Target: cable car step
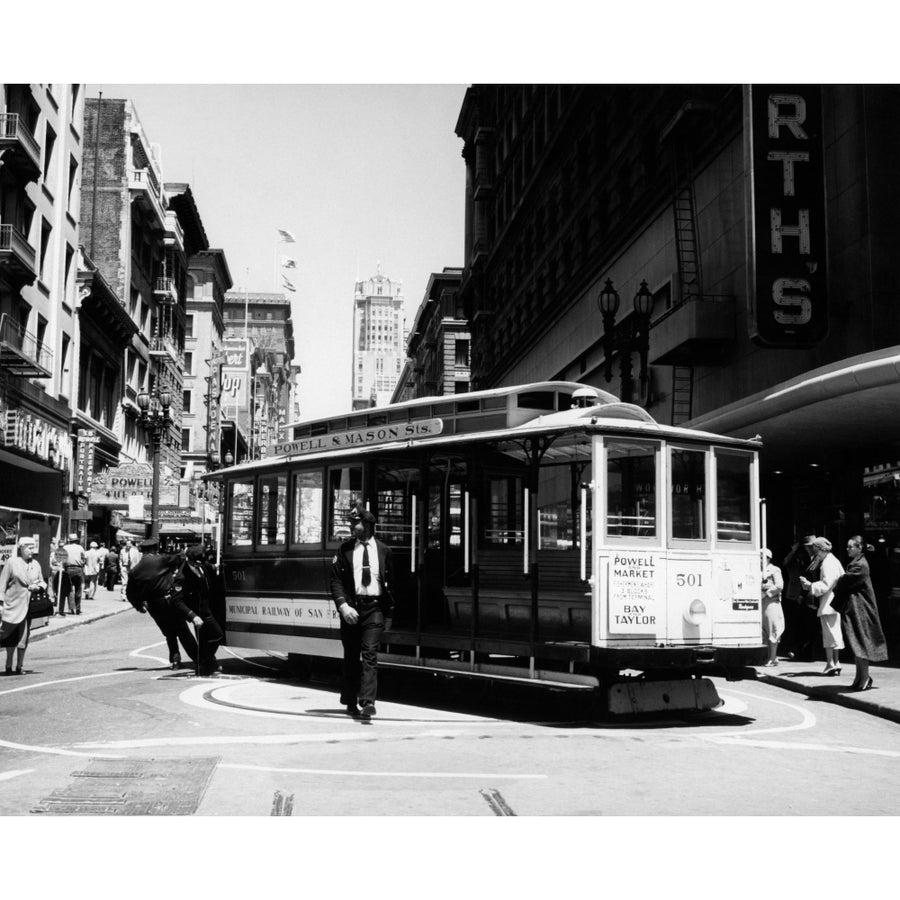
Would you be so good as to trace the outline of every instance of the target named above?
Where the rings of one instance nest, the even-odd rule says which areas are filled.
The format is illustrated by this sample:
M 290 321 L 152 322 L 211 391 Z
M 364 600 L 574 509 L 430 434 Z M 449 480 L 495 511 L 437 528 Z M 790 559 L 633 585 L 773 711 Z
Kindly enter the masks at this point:
M 652 712 L 680 710 L 703 710 L 716 708 L 722 704 L 713 683 L 707 678 L 660 681 L 644 681 L 638 680 L 615 683 L 609 690 L 609 713 L 617 715 L 629 715 Z

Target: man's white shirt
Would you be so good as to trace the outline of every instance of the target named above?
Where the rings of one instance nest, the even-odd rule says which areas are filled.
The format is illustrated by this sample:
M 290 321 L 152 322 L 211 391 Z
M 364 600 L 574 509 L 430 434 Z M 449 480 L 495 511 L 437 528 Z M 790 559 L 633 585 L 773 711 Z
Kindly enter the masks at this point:
M 380 583 L 380 568 L 377 548 L 374 540 L 370 538 L 367 542 L 369 550 L 368 554 L 371 577 L 370 583 L 364 587 L 362 581 L 364 542 L 357 540 L 353 552 L 353 565 L 355 589 L 358 595 L 371 596 L 379 596 L 381 592 Z

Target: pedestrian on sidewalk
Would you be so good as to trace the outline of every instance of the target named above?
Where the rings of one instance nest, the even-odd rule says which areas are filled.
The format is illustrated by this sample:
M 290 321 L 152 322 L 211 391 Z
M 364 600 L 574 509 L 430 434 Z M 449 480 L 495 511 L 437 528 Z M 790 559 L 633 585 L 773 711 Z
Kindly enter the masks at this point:
M 91 541 L 88 549 L 85 554 L 86 560 L 84 571 L 84 594 L 87 599 L 93 599 L 95 595 L 98 581 L 101 569 L 101 557 L 98 542 Z
M 50 548 L 50 576 L 48 584 L 48 593 L 55 611 L 57 602 L 63 595 L 64 571 L 65 565 L 59 561 L 57 554 L 60 544 L 58 538 L 52 538 Z M 58 613 L 54 611 L 53 615 L 66 615 L 62 612 Z M 62 606 L 58 607 L 61 611 Z
M 216 650 L 224 636 L 220 624 L 215 618 L 212 611 L 219 586 L 219 580 L 216 572 L 205 560 L 205 548 L 198 544 L 187 548 L 185 561 L 175 574 L 172 596 L 172 606 L 174 611 L 181 614 L 186 621 L 198 628 L 199 647 L 195 642 L 196 655 L 192 654 L 186 644 L 185 649 L 196 662 L 199 658 L 199 674 L 210 675 L 222 670 L 216 661 Z
M 124 547 L 120 555 L 120 563 L 122 590 L 122 597 L 123 601 L 127 599 L 127 586 L 131 571 L 136 567 L 141 557 L 140 551 L 134 546 L 134 542 L 130 539 L 126 539 Z
M 784 581 L 781 569 L 772 562 L 772 552 L 766 547 L 763 552 L 766 563 L 762 573 L 762 583 L 761 587 L 763 610 L 763 629 L 769 652 L 768 659 L 764 666 L 769 667 L 777 666 L 778 662 L 777 657 L 778 645 L 785 629 L 785 622 L 781 599 L 784 586 Z
M 818 536 L 813 543 L 818 562 L 819 578 L 814 583 L 805 577 L 801 577 L 801 583 L 818 602 L 817 615 L 820 623 L 826 659 L 826 666 L 822 673 L 831 676 L 839 675 L 841 671 L 839 652 L 844 647 L 840 614 L 831 604 L 833 597 L 833 586 L 844 573 L 843 566 L 831 552 L 832 544 L 826 537 Z
M 888 657 L 887 645 L 881 624 L 875 594 L 870 575 L 869 563 L 865 556 L 865 551 L 873 552 L 871 545 L 865 545 L 860 534 L 848 538 L 847 553 L 849 560 L 846 572 L 835 583 L 833 605 L 841 610 L 845 636 L 855 659 L 856 676 L 850 690 L 863 691 L 871 689 L 873 684 L 869 671 L 870 662 L 886 661 Z
M 330 586 L 332 596 L 341 618 L 340 633 L 343 649 L 341 702 L 350 715 L 368 718 L 375 714 L 375 702 L 377 691 L 377 652 L 383 631 L 390 629 L 394 605 L 390 590 L 392 582 L 392 554 L 390 548 L 374 538 L 375 515 L 358 503 L 350 514 L 349 520 L 356 536 L 342 544 L 333 559 Z
M 16 556 L 11 556 L 0 573 L 0 596 L 2 603 L 0 614 L 0 647 L 6 648 L 6 662 L 5 675 L 12 675 L 13 653 L 17 653 L 15 675 L 22 675 L 25 655 L 30 635 L 29 602 L 33 593 L 47 588 L 39 562 L 34 556 L 35 546 L 32 537 L 19 538 Z
M 70 614 L 80 615 L 82 599 L 84 588 L 84 574 L 87 561 L 86 553 L 76 532 L 71 532 L 67 543 L 64 548 L 67 554 L 67 561 L 64 568 L 62 591 L 59 600 L 59 614 L 64 616 L 63 607 L 64 602 L 68 602 Z
M 810 597 L 809 592 L 803 590 L 800 580 L 801 576 L 816 580 L 816 573 L 809 569 L 816 557 L 812 544 L 816 536 L 808 530 L 800 530 L 799 536 L 782 562 L 785 584 L 783 592 L 783 610 L 786 622 L 783 643 L 790 657 L 805 660 L 813 660 L 817 633 L 819 629 L 815 613 L 816 604 Z
M 195 643 L 186 622 L 173 613 L 171 601 L 175 573 L 182 561 L 178 554 L 160 554 L 158 540 L 150 537 L 141 543 L 142 556 L 131 571 L 125 588 L 126 598 L 139 613 L 149 613 L 166 640 L 171 667 L 175 668 L 181 663 L 181 657 L 178 646 L 178 638 Z
M 120 563 L 118 550 L 114 544 L 109 550 L 105 557 L 104 562 L 103 583 L 107 590 L 113 591 L 119 576 L 119 569 Z

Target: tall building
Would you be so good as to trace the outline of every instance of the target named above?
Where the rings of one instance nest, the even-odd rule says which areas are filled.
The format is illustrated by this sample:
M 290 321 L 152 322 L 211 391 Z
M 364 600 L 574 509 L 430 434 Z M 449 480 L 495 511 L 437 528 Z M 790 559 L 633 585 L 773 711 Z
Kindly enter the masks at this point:
M 777 560 L 786 554 L 796 529 L 811 529 L 840 547 L 850 533 L 863 532 L 878 550 L 872 563 L 883 597 L 895 597 L 892 618 L 900 615 L 900 498 L 891 473 L 900 469 L 900 390 L 896 375 L 900 351 L 900 305 L 897 301 L 895 249 L 900 238 L 900 87 L 893 85 L 785 85 L 474 85 L 468 90 L 456 125 L 466 166 L 465 263 L 461 294 L 472 329 L 472 389 L 554 378 L 579 380 L 620 393 L 647 408 L 656 419 L 744 437 L 763 436 L 762 487 L 768 502 L 768 540 Z M 651 302 L 649 317 L 631 303 L 645 283 Z
M 379 266 L 374 277 L 356 283 L 354 300 L 352 374 L 351 392 L 353 410 L 389 403 L 400 375 L 405 358 L 405 330 L 404 299 L 401 293 L 401 282 L 394 282 L 382 274 Z
M 192 255 L 189 261 L 189 285 L 186 310 L 184 390 L 181 450 L 184 473 L 187 480 L 219 466 L 222 458 L 218 396 L 221 385 L 222 350 L 224 335 L 224 313 L 225 295 L 233 283 L 224 253 L 221 249 L 207 248 Z
M 294 402 L 293 393 L 299 368 L 292 364 L 295 349 L 290 299 L 283 294 L 239 291 L 230 291 L 225 298 L 225 346 L 246 345 L 246 378 L 241 377 L 237 366 L 229 380 L 226 369 L 226 386 L 232 390 L 223 395 L 222 413 L 226 432 L 223 438 L 226 459 L 259 458 L 265 455 L 269 444 L 282 437 L 282 429 L 287 425 Z
M 83 84 L 8 84 L 0 84 L 0 556 L 5 557 L 18 532 L 39 535 L 38 558 L 46 565 L 50 540 L 60 526 L 67 527 L 73 511 L 70 491 L 76 487 L 75 451 L 71 429 L 79 363 L 77 343 L 79 284 L 77 279 L 83 149 Z
M 392 403 L 428 396 L 435 396 L 468 392 L 470 381 L 470 333 L 459 291 L 463 270 L 459 268 L 445 267 L 441 273 L 432 273 L 407 341 L 407 358 L 394 392 Z
M 85 105 L 85 174 L 82 187 L 81 230 L 85 256 L 84 282 L 97 296 L 90 325 L 84 315 L 78 343 L 79 392 L 76 416 L 82 436 L 93 440 L 95 485 L 88 495 L 92 516 L 88 530 L 103 537 L 121 528 L 142 536 L 150 527 L 151 438 L 139 415 L 142 395 L 170 397 L 171 425 L 162 436 L 160 451 L 160 521 L 179 514 L 188 497 L 181 484 L 181 449 L 184 388 L 184 352 L 189 257 L 209 246 L 190 188 L 178 183 L 165 190 L 159 148 L 150 142 L 131 100 L 89 98 Z M 129 497 L 114 487 L 115 473 L 124 465 L 135 486 Z

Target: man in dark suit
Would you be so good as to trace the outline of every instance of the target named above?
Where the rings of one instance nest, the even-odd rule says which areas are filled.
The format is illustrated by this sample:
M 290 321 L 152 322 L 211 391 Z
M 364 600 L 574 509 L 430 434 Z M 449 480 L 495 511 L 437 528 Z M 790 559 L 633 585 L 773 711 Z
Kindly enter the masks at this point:
M 181 639 L 187 651 L 192 643 L 196 651 L 196 644 L 188 626 L 182 617 L 175 614 L 171 604 L 171 596 L 175 573 L 183 560 L 177 555 L 159 554 L 159 544 L 156 538 L 148 538 L 141 543 L 142 556 L 131 572 L 125 588 L 125 597 L 139 613 L 149 613 L 166 639 L 170 663 L 173 669 L 180 665 L 181 659 L 177 640 Z
M 218 575 L 206 561 L 206 549 L 200 544 L 187 547 L 185 563 L 176 571 L 172 589 L 171 605 L 174 614 L 198 628 L 199 646 L 192 640 L 188 643 L 182 642 L 191 658 L 199 662 L 199 675 L 212 675 L 222 670 L 216 661 L 216 649 L 223 637 L 223 633 L 212 612 L 219 586 Z
M 341 702 L 349 714 L 367 719 L 374 715 L 377 690 L 377 652 L 382 633 L 390 629 L 394 605 L 390 590 L 393 575 L 391 550 L 383 543 L 374 538 L 375 516 L 359 503 L 351 512 L 349 520 L 355 536 L 342 544 L 333 560 L 330 583 L 331 593 L 341 618 L 340 629 L 343 651 Z

